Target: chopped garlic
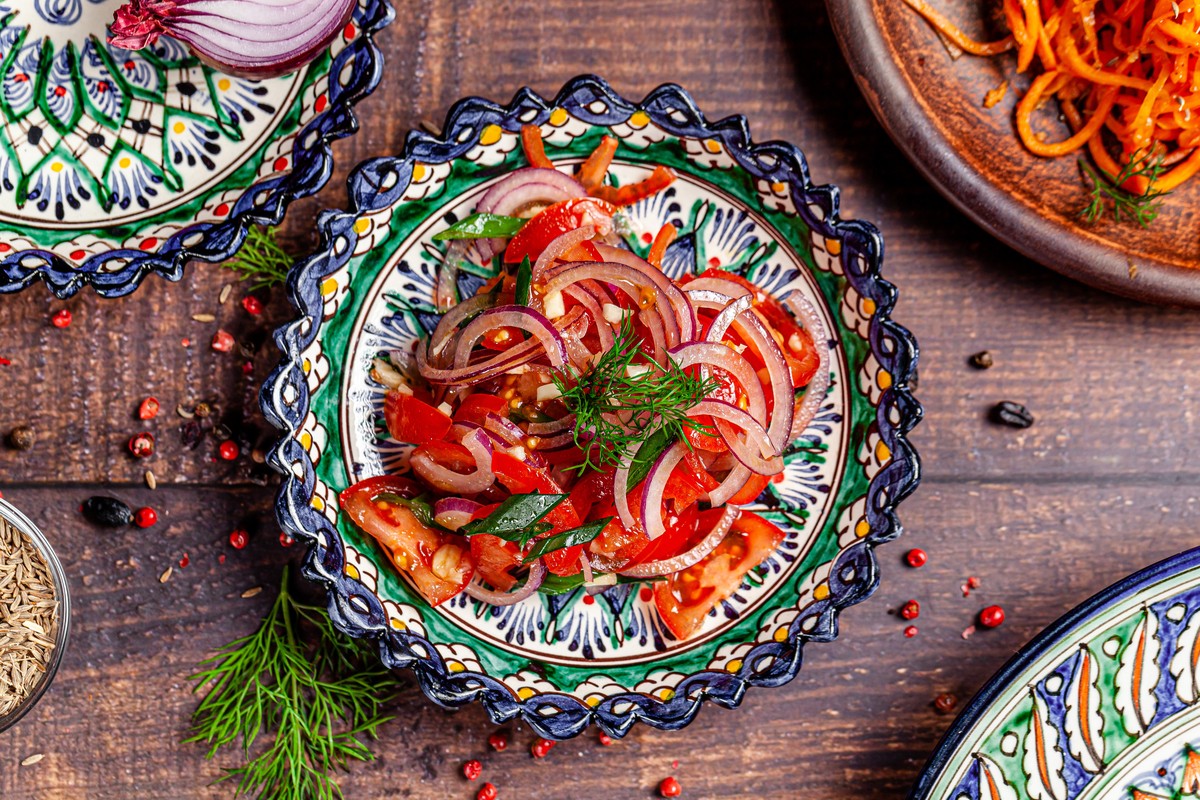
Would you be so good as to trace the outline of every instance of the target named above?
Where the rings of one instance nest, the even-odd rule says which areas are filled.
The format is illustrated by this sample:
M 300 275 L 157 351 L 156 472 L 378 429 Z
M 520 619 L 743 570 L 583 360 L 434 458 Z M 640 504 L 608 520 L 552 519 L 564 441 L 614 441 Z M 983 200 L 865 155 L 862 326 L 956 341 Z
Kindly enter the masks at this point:
M 524 462 L 527 458 L 527 453 L 524 447 L 520 445 L 515 445 L 507 450 L 509 455 L 518 460 Z
M 438 410 L 448 416 L 451 416 L 453 412 L 453 408 L 448 402 L 443 402 L 438 406 Z
M 622 322 L 627 314 L 627 310 L 614 304 L 606 303 L 602 307 L 602 313 L 605 320 L 610 323 L 615 324 Z
M 631 365 L 626 368 L 627 377 L 631 378 L 635 378 L 650 371 L 650 365 Z
M 550 383 L 538 386 L 536 398 L 538 402 L 544 402 L 561 397 L 561 392 L 556 383 Z
M 565 305 L 561 291 L 555 291 L 545 296 L 544 301 L 544 314 L 549 319 L 555 319 L 565 315 Z
M 618 578 L 617 574 L 613 573 L 607 573 L 595 577 L 593 581 L 584 583 L 585 587 L 593 587 L 612 586 L 617 584 Z

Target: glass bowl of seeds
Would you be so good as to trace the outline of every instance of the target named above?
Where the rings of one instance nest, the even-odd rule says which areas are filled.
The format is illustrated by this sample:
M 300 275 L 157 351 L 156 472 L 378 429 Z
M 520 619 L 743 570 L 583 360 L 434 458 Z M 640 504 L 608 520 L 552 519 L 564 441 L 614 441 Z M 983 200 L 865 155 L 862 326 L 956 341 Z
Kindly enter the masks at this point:
M 52 682 L 66 648 L 70 624 L 68 583 L 62 565 L 44 535 L 25 515 L 5 500 L 0 499 L 0 733 L 16 724 L 41 698 Z

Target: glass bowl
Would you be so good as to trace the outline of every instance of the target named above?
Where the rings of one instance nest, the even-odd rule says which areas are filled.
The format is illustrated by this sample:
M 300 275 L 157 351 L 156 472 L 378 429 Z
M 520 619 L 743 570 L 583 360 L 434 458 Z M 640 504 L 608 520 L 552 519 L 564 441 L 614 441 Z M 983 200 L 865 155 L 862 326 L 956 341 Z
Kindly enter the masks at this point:
M 55 677 L 68 643 L 71 616 L 69 587 L 65 571 L 53 548 L 39 529 L 19 510 L 7 501 L 0 499 L 0 515 L 33 542 L 46 563 L 53 581 L 56 598 L 59 603 L 58 625 L 55 634 L 55 647 L 52 653 L 44 676 L 27 698 L 9 714 L 0 717 L 0 734 L 12 727 L 32 709 L 47 691 Z

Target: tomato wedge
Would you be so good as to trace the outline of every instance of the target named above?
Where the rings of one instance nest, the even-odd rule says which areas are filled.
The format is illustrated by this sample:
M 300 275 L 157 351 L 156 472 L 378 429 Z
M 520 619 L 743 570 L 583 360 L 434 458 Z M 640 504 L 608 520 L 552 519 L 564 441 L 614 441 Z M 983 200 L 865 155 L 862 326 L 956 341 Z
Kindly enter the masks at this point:
M 564 494 L 563 489 L 544 472 L 529 465 L 504 452 L 498 450 L 493 453 L 492 467 L 499 483 L 514 494 L 526 494 L 536 492 L 542 494 Z M 582 569 L 580 559 L 583 549 L 581 544 L 548 553 L 542 559 L 549 571 L 556 575 L 567 576 L 578 574 Z M 581 520 L 568 496 L 542 520 L 553 527 L 547 536 L 577 527 L 581 524 Z
M 489 534 L 477 534 L 469 537 L 471 554 L 476 566 L 477 574 L 498 591 L 508 592 L 518 582 L 510 571 L 521 564 L 520 549 L 517 544 Z M 482 506 L 473 513 L 471 521 L 485 518 L 501 504 L 495 503 Z
M 767 486 L 772 478 L 757 474 L 751 474 L 741 489 L 732 497 L 726 503 L 736 505 L 744 505 L 754 502 Z
M 481 392 L 477 392 L 469 395 L 463 400 L 455 411 L 453 417 L 454 422 L 468 422 L 483 426 L 486 421 L 487 414 L 491 413 L 506 419 L 508 415 L 509 407 L 507 401 L 497 396 Z
M 384 414 L 387 430 L 396 441 L 422 444 L 445 438 L 454 420 L 440 410 L 411 395 L 394 390 L 388 392 L 385 398 Z
M 382 495 L 391 494 L 407 499 L 419 495 L 420 489 L 414 482 L 399 476 L 379 476 L 361 481 L 340 494 L 341 508 L 353 523 L 374 538 L 388 554 L 398 571 L 410 581 L 413 587 L 430 605 L 435 607 L 460 593 L 471 579 L 475 569 L 468 542 L 464 537 L 435 530 L 422 524 L 408 507 L 382 499 Z
M 577 229 L 586 224 L 595 225 L 602 233 L 611 230 L 613 214 L 617 211 L 615 206 L 601 199 L 587 197 L 566 200 L 548 207 L 532 217 L 510 241 L 505 251 L 505 263 L 520 263 L 526 256 L 534 262 L 552 241 L 563 234 Z
M 746 574 L 765 560 L 784 541 L 785 533 L 769 521 L 751 512 L 743 512 L 723 541 L 703 560 L 655 585 L 654 598 L 656 607 L 668 630 L 680 641 L 689 637 L 703 624 L 704 619 L 716 605 L 735 592 L 741 585 Z M 721 509 L 713 509 L 701 514 L 700 528 L 709 530 L 721 513 Z

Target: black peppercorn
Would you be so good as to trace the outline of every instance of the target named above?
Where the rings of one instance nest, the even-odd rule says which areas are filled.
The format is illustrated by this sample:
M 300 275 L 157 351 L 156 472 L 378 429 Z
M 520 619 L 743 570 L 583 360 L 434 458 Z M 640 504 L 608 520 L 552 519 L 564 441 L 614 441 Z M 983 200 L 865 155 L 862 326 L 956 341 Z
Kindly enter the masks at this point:
M 26 451 L 31 449 L 35 445 L 36 437 L 34 430 L 29 425 L 24 425 L 13 428 L 8 435 L 8 440 L 11 447 L 20 451 Z
M 87 519 L 95 524 L 107 527 L 119 527 L 131 524 L 133 520 L 133 512 L 129 506 L 116 498 L 105 496 L 93 496 L 84 501 L 82 508 L 82 513 Z
M 995 423 L 1017 428 L 1028 428 L 1034 424 L 1035 418 L 1026 407 L 1020 404 L 1008 401 L 1002 401 L 992 408 L 990 415 L 991 420 Z

